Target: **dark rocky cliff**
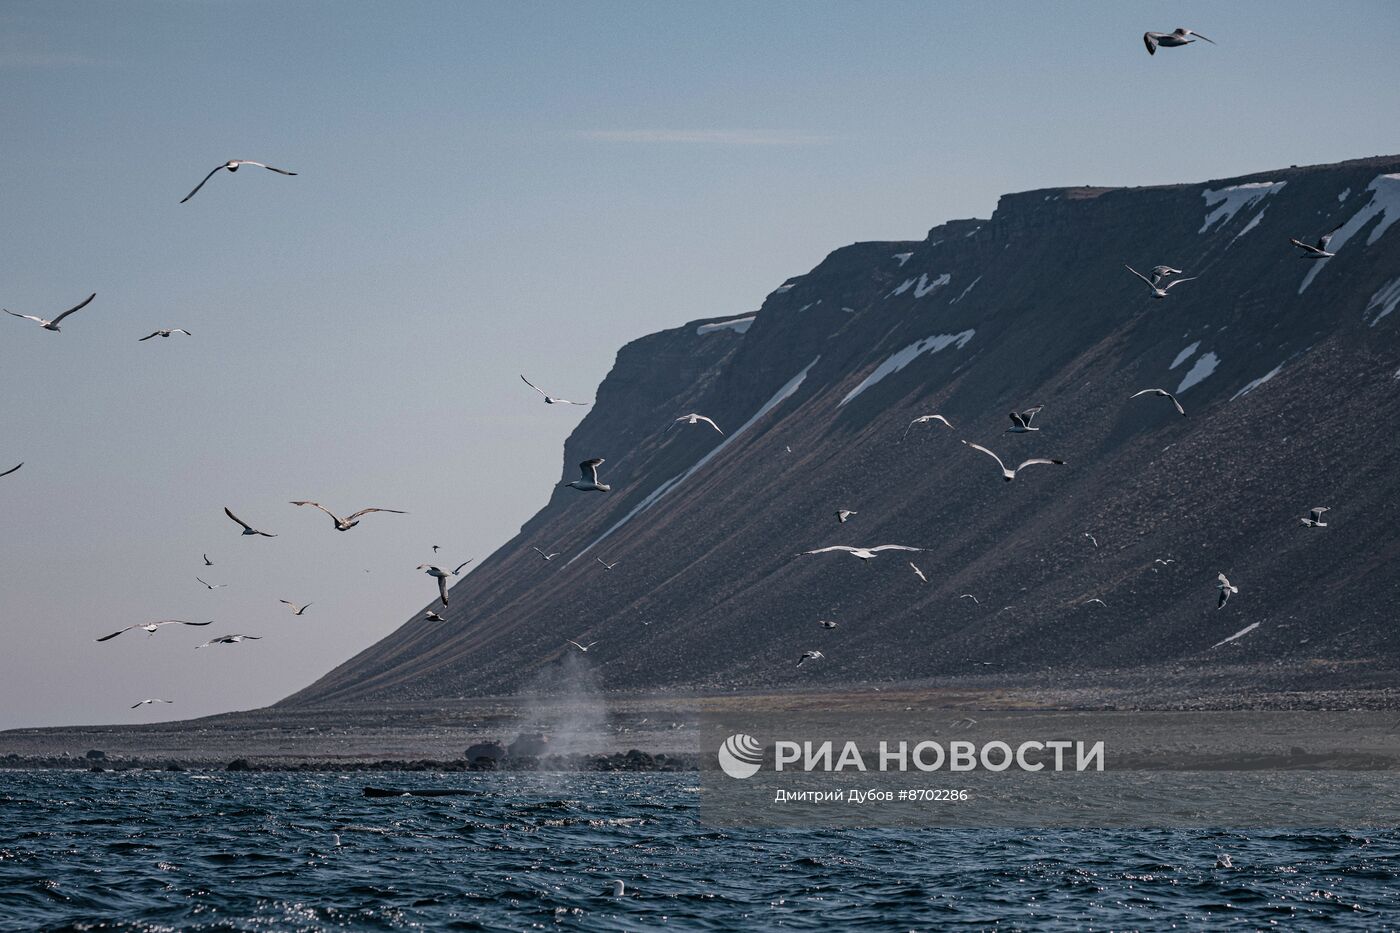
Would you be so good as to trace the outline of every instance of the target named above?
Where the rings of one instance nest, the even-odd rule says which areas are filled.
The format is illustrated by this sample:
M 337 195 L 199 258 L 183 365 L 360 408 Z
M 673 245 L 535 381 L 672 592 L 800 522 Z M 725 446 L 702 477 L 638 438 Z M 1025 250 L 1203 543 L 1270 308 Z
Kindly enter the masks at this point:
M 628 343 L 564 451 L 566 481 L 585 457 L 605 456 L 606 496 L 561 488 L 516 537 L 456 585 L 446 624 L 415 618 L 284 705 L 438 699 L 515 691 L 561 660 L 569 637 L 599 641 L 587 657 L 603 687 L 726 689 L 929 680 L 973 672 L 1055 672 L 1233 663 L 1392 666 L 1400 655 L 1396 435 L 1390 428 L 1400 371 L 1400 156 L 1185 185 L 1134 189 L 1054 188 L 1004 196 L 990 220 L 950 221 L 921 242 L 855 243 L 770 294 L 751 321 L 691 323 Z M 1122 265 L 1170 264 L 1198 277 L 1156 301 Z M 981 442 L 1012 462 L 1039 455 L 1067 460 L 1003 483 L 992 461 L 958 442 Z M 842 553 L 796 557 L 812 547 L 887 543 L 926 547 L 917 556 L 886 552 L 867 565 Z M 1287 238 L 1312 239 L 1346 220 L 1325 263 L 1302 260 Z M 1008 410 L 1043 404 L 1034 434 L 1005 435 Z M 702 425 L 662 433 L 670 419 L 693 410 L 715 418 L 726 438 Z M 1176 391 L 1188 413 L 1183 419 L 1164 398 L 1128 398 L 1147 386 Z M 900 442 L 911 417 L 942 412 L 957 428 L 921 426 Z M 1241 592 L 1217 612 L 1215 574 L 1225 571 Z M 1310 506 L 1331 506 L 1327 529 L 1300 524 Z M 798 653 L 820 648 L 828 660 L 795 668 Z M 1255 632 L 1219 649 L 1210 646 L 1255 621 Z M 529 545 L 565 553 L 546 564 Z M 859 512 L 838 526 L 836 507 Z M 921 584 L 906 555 L 929 575 Z

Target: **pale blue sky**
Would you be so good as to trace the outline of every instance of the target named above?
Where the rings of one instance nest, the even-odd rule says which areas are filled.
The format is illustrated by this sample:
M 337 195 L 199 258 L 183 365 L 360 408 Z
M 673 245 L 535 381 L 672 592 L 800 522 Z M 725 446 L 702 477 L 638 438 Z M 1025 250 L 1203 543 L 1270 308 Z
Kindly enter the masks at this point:
M 559 473 L 562 441 L 583 410 L 546 407 L 516 379 L 523 370 L 556 394 L 587 399 L 626 340 L 688 319 L 751 311 L 774 286 L 853 240 L 913 238 L 949 217 L 989 216 L 1000 193 L 1044 186 L 1172 183 L 1398 151 L 1400 5 L 1380 3 L 479 3 L 43 2 L 0 5 L 0 306 L 50 317 L 95 290 L 99 298 L 53 334 L 9 317 L 0 322 L 0 469 L 25 460 L 25 469 L 0 481 L 0 726 L 147 721 L 258 706 L 282 697 L 398 626 L 432 594 L 432 582 L 412 569 L 442 543 L 445 559 L 484 558 L 545 501 Z M 323 516 L 285 504 L 306 497 L 346 511 L 372 505 L 410 510 L 337 535 Z M 169 617 L 219 620 L 216 626 L 93 643 L 93 637 L 131 623 Z M 302 173 L 291 179 L 252 169 L 216 176 L 191 203 L 177 203 L 207 170 L 229 158 L 259 159 Z M 1142 31 L 1195 27 L 1218 42 L 1146 56 Z M 200 635 L 238 631 L 267 636 L 255 644 L 193 652 Z M 281 538 L 243 539 L 219 511 L 224 504 Z M 156 327 L 185 326 L 195 337 L 135 342 Z M 292 619 L 277 599 L 315 602 L 304 618 Z M 148 695 L 175 698 L 175 706 L 126 710 Z M 206 592 L 194 575 L 231 586 Z

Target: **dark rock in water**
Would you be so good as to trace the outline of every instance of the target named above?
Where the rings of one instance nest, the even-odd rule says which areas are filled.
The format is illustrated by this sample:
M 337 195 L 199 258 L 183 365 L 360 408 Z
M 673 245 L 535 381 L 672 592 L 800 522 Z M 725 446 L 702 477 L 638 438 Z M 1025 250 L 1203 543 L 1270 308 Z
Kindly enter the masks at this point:
M 247 771 L 251 770 L 251 766 L 248 760 L 244 758 L 239 758 L 231 761 L 226 765 L 225 770 L 230 772 L 237 771 Z
M 549 753 L 549 737 L 543 733 L 521 734 L 510 745 L 508 751 L 510 757 L 517 758 L 537 758 Z
M 106 758 L 106 753 L 103 751 L 94 749 L 86 752 L 84 757 L 89 760 L 102 760 Z
M 494 757 L 478 757 L 468 760 L 472 770 L 485 771 L 498 770 L 499 760 Z
M 105 769 L 99 765 L 94 764 L 88 768 L 89 772 L 98 773 L 105 773 L 106 769 Z
M 471 762 L 475 762 L 479 759 L 487 759 L 496 760 L 506 756 L 508 750 L 500 742 L 490 741 L 475 744 L 468 747 L 464 753 L 464 758 Z
M 164 770 L 168 772 L 186 772 L 187 770 L 184 766 L 177 762 L 170 762 L 165 766 Z

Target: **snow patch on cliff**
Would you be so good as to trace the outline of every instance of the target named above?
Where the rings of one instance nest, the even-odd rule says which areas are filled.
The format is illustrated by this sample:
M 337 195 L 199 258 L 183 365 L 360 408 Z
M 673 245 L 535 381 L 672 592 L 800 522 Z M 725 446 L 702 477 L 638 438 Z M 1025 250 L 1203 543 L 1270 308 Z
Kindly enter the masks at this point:
M 727 321 L 700 325 L 697 326 L 695 333 L 702 336 L 724 330 L 730 330 L 742 334 L 748 330 L 756 316 L 751 315 Z
M 1231 397 L 1230 402 L 1247 394 L 1270 380 L 1280 372 L 1285 364 L 1281 363 L 1273 369 L 1264 375 L 1250 382 L 1244 386 L 1233 395 Z
M 891 374 L 899 372 L 920 356 L 929 353 L 937 353 L 951 345 L 961 350 L 975 334 L 975 330 L 970 329 L 956 334 L 940 334 L 929 337 L 907 346 L 889 357 L 863 380 L 838 404 L 838 408 L 844 405 Z
M 1232 239 L 1228 245 L 1233 245 L 1234 242 L 1253 230 L 1254 228 L 1258 226 L 1267 210 L 1267 205 L 1255 215 L 1246 226 L 1239 231 Z
M 895 254 L 891 257 L 898 261 L 901 268 L 912 257 L 913 253 L 911 252 L 906 252 L 904 253 Z
M 951 281 L 951 274 L 945 273 L 930 282 L 927 274 L 921 275 L 915 288 L 914 293 L 916 299 L 921 298 L 946 285 Z
M 902 283 L 886 296 L 886 298 L 902 295 L 910 289 L 919 280 L 911 278 L 906 280 Z
M 1219 365 L 1220 360 L 1214 352 L 1207 352 L 1201 356 L 1186 374 L 1176 390 L 1177 395 L 1201 382 L 1212 374 Z
M 1366 190 L 1372 193 L 1371 200 L 1335 232 L 1328 245 L 1329 252 L 1338 253 L 1348 241 L 1373 219 L 1379 216 L 1380 220 L 1367 238 L 1366 245 L 1373 245 L 1400 217 L 1400 174 L 1382 174 L 1373 179 Z M 1323 259 L 1310 262 L 1311 267 L 1299 286 L 1298 293 L 1302 294 L 1330 259 Z
M 761 419 L 798 390 L 811 370 L 821 358 L 818 356 L 779 390 L 752 416 L 741 426 L 727 435 L 725 439 L 684 472 L 662 483 L 620 519 L 567 561 L 566 566 L 583 557 L 593 548 L 638 515 L 646 511 L 699 471 Z
M 1378 311 L 1370 321 L 1370 326 L 1374 327 L 1382 319 L 1394 311 L 1400 303 L 1400 276 L 1386 284 L 1373 295 L 1369 302 L 1364 315 L 1368 315 L 1373 311 Z
M 1278 192 L 1285 186 L 1287 182 L 1254 182 L 1217 189 L 1203 189 L 1202 195 L 1207 207 L 1214 208 L 1205 218 L 1203 225 L 1197 233 L 1205 234 L 1212 226 L 1225 224 L 1242 209 L 1253 206 L 1263 199 Z
M 979 276 L 961 292 L 958 297 L 949 302 L 950 305 L 958 303 L 963 298 L 980 282 L 982 276 Z
M 1200 341 L 1196 341 L 1185 348 L 1178 354 L 1169 367 L 1169 369 L 1175 369 L 1192 356 L 1200 346 Z

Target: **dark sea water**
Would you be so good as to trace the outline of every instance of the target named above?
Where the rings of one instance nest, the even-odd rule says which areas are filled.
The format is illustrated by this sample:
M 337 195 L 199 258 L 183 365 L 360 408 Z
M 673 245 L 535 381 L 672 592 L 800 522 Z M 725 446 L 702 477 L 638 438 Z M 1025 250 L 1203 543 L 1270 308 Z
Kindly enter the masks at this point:
M 77 773 L 0 771 L 0 930 L 588 929 L 593 930 L 934 929 L 1255 929 L 1283 923 L 1299 928 L 1375 930 L 1400 928 L 1400 832 L 1292 831 L 718 830 L 701 822 L 696 775 L 670 775 Z M 479 797 L 365 799 L 360 790 L 365 785 L 454 786 L 481 790 Z M 618 899 L 600 894 L 612 878 L 624 881 L 628 895 Z M 1215 868 L 1219 853 L 1230 854 L 1234 868 Z

